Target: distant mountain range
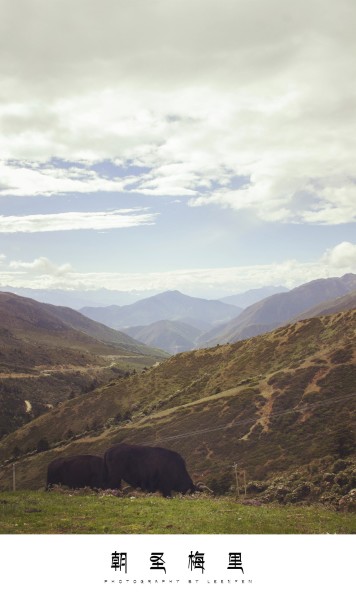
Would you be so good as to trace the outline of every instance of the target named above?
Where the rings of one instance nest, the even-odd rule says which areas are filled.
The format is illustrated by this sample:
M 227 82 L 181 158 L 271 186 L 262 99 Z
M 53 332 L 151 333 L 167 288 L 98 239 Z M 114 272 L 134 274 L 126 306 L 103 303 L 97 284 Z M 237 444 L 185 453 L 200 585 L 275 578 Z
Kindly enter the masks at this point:
M 342 277 L 316 280 L 289 291 L 284 291 L 270 295 L 273 291 L 286 288 L 271 287 L 252 290 L 243 294 L 224 298 L 233 302 L 240 300 L 243 304 L 255 297 L 266 296 L 243 310 L 221 301 L 204 300 L 187 296 L 176 291 L 166 292 L 123 307 L 111 306 L 103 308 L 84 308 L 81 312 L 112 327 L 123 330 L 136 340 L 173 354 L 201 347 L 206 347 L 252 337 L 274 329 L 285 323 L 319 314 L 324 308 L 332 312 L 353 308 L 352 296 L 344 301 L 338 298 L 356 288 L 356 275 L 348 274 Z M 328 299 L 329 305 L 318 307 Z M 332 309 L 337 298 L 339 303 Z M 234 309 L 235 315 L 228 317 Z
M 289 291 L 287 287 L 281 286 L 267 286 L 260 288 L 256 289 L 252 289 L 242 293 L 228 296 L 219 299 L 225 303 L 235 305 L 242 308 L 245 308 L 267 297 L 280 293 Z
M 242 309 L 235 306 L 226 304 L 218 300 L 209 300 L 191 297 L 176 291 L 168 291 L 136 302 L 130 305 L 120 307 L 115 305 L 103 308 L 85 307 L 80 310 L 82 314 L 116 329 L 120 329 L 128 327 L 150 325 L 160 320 L 182 321 L 204 331 L 216 325 L 226 322 L 241 313 Z
M 202 330 L 192 326 L 187 323 L 176 321 L 162 320 L 146 326 L 142 326 L 132 327 L 125 330 L 130 336 L 139 341 L 152 347 L 161 348 L 171 354 L 175 354 L 186 351 L 192 350 L 195 346 L 197 341 L 202 334 Z
M 40 302 L 69 307 L 73 309 L 77 310 L 84 306 L 107 306 L 111 304 L 129 304 L 135 302 L 140 299 L 153 295 L 149 290 L 143 291 L 130 291 L 109 290 L 104 288 L 95 290 L 80 290 L 44 289 L 22 288 L 7 286 L 1 286 L 0 291 L 5 292 L 14 293 L 18 295 L 36 300 Z
M 281 286 L 277 287 L 270 286 L 227 297 L 222 300 L 210 300 L 191 297 L 176 291 L 164 292 L 123 306 L 113 305 L 101 307 L 88 306 L 81 309 L 80 313 L 69 308 L 46 305 L 48 311 L 68 325 L 106 343 L 126 344 L 128 348 L 132 347 L 133 340 L 172 354 L 248 338 L 258 335 L 292 321 L 353 308 L 355 304 L 356 276 L 351 273 L 339 278 L 319 279 L 302 285 L 289 291 Z M 255 297 L 260 299 L 244 309 L 234 305 L 237 301 L 244 305 L 251 302 Z M 124 334 L 131 336 L 129 342 Z M 110 290 L 101 290 L 104 294 Z
M 290 291 L 277 294 L 264 299 L 248 307 L 237 317 L 233 319 L 228 323 L 215 328 L 203 335 L 199 340 L 199 344 L 207 347 L 217 344 L 221 344 L 246 339 L 272 330 L 292 320 L 298 320 L 312 308 L 320 304 L 346 295 L 356 290 L 356 274 L 347 274 L 339 278 L 318 279 L 297 287 Z
M 356 308 L 356 290 L 344 296 L 325 302 L 323 302 L 300 314 L 293 320 L 296 321 L 320 316 L 333 314 L 338 312 L 351 310 Z
M 77 310 L 83 307 L 105 307 L 113 305 L 120 306 L 128 305 L 143 299 L 155 296 L 162 291 L 142 290 L 133 290 L 129 291 L 121 290 L 110 290 L 105 288 L 76 290 L 60 289 L 46 289 L 5 286 L 0 286 L 0 291 L 4 292 L 13 293 L 25 297 L 31 298 L 40 302 L 69 307 Z M 217 299 L 225 303 L 234 305 L 243 308 L 263 298 L 276 293 L 287 290 L 287 288 L 281 287 L 266 286 L 255 290 L 250 290 L 244 293 Z M 214 298 L 218 297 L 217 293 Z

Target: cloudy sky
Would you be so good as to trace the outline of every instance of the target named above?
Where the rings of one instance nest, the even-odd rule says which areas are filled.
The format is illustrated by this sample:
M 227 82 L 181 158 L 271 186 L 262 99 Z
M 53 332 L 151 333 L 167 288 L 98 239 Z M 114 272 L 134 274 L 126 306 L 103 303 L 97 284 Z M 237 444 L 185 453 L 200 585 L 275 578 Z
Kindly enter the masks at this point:
M 345 0 L 181 0 L 0 0 L 0 285 L 24 286 L 36 288 L 150 290 L 179 289 L 185 293 L 215 297 L 264 285 L 296 285 L 315 278 L 356 272 L 356 135 L 356 2 Z

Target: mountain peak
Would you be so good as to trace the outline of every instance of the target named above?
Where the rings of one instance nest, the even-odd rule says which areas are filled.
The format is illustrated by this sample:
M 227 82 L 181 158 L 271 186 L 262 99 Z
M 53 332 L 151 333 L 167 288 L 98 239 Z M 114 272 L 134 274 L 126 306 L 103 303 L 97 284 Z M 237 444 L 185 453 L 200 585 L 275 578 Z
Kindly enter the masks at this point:
M 123 307 L 95 308 L 86 307 L 81 310 L 82 314 L 112 327 L 120 329 L 124 327 L 149 325 L 155 322 L 163 320 L 176 321 L 187 321 L 191 322 L 196 320 L 203 321 L 210 326 L 227 321 L 238 315 L 242 311 L 238 307 L 222 303 L 221 301 L 202 299 L 186 295 L 177 290 L 170 290 Z
M 163 292 L 152 297 L 160 298 L 158 297 L 189 297 L 187 296 L 178 290 L 169 290 L 164 292 Z

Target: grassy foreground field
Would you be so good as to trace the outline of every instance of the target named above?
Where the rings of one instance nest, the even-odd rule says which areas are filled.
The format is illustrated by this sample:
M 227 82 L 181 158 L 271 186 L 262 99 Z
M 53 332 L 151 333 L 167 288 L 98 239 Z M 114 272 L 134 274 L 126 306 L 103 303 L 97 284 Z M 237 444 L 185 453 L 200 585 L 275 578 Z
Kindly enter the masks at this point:
M 85 533 L 106 534 L 288 534 L 347 534 L 356 533 L 356 514 L 341 513 L 318 506 L 247 506 L 226 498 L 186 497 L 178 497 L 168 500 L 157 496 L 133 497 L 117 497 L 110 495 L 48 493 L 44 492 L 25 492 L 0 493 L 0 534 L 22 533 L 27 534 Z

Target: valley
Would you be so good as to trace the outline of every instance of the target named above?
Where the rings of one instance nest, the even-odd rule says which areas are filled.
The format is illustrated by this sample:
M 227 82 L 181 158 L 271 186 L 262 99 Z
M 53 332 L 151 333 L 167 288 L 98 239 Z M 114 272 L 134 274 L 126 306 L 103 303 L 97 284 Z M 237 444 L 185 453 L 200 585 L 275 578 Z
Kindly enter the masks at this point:
M 85 394 L 62 403 L 49 412 L 4 438 L 0 443 L 0 455 L 3 466 L 0 479 L 2 490 L 8 485 L 14 446 L 21 450 L 16 463 L 18 483 L 21 488 L 35 489 L 44 486 L 47 463 L 56 456 L 83 453 L 103 454 L 106 448 L 119 441 L 165 446 L 181 453 L 185 458 L 192 478 L 218 490 L 229 489 L 234 483 L 232 466 L 236 463 L 240 472 L 245 471 L 249 488 L 266 499 L 291 498 L 316 500 L 322 498 L 336 503 L 349 493 L 354 479 L 354 449 L 353 426 L 355 415 L 354 383 L 356 372 L 355 348 L 356 314 L 355 310 L 298 322 L 249 340 L 181 354 L 171 357 L 157 365 L 122 379 L 118 379 Z M 323 478 L 339 460 L 342 465 L 340 483 L 331 484 Z M 43 436 L 49 441 L 49 451 L 36 453 L 36 445 Z
M 353 303 L 356 295 L 352 292 L 313 308 L 312 317 L 292 321 L 261 335 L 238 341 L 169 355 L 137 342 L 127 335 L 99 324 L 75 311 L 21 300 L 22 316 L 20 320 L 16 311 L 11 314 L 12 330 L 2 334 L 8 353 L 21 350 L 12 369 L 3 362 L 0 374 L 0 405 L 3 427 L 7 425 L 0 443 L 0 489 L 5 490 L 11 485 L 12 466 L 15 462 L 18 489 L 44 489 L 47 464 L 55 457 L 87 453 L 102 455 L 108 447 L 118 442 L 164 446 L 180 453 L 185 459 L 193 480 L 202 483 L 217 494 L 230 494 L 235 488 L 235 475 L 246 483 L 248 496 L 263 502 L 322 502 L 337 507 L 340 502 L 347 502 L 356 484 L 355 453 L 356 310 Z M 318 289 L 329 284 L 326 280 L 317 283 Z M 24 307 L 30 313 L 23 322 Z M 257 303 L 272 302 L 273 296 Z M 7 312 L 12 304 L 6 296 Z M 313 284 L 306 286 L 309 295 Z M 334 290 L 340 282 L 331 283 Z
M 163 350 L 171 354 L 233 342 L 257 336 L 285 324 L 321 314 L 328 314 L 356 307 L 356 276 L 350 273 L 338 278 L 317 279 L 292 289 L 267 287 L 260 290 L 251 290 L 244 294 L 226 297 L 218 301 L 190 297 L 177 291 L 166 292 L 123 306 L 112 305 L 105 307 L 83 307 L 80 312 L 106 325 L 125 332 L 138 341 Z M 240 300 L 241 306 L 236 305 Z
M 137 342 L 128 336 L 90 320 L 71 309 L 44 304 L 8 293 L 0 293 L 0 437 L 5 435 L 52 409 L 59 403 L 89 391 L 112 380 L 153 364 L 167 356 L 163 351 L 151 349 Z M 27 402 L 32 406 L 30 411 Z

